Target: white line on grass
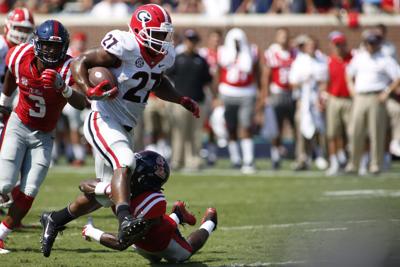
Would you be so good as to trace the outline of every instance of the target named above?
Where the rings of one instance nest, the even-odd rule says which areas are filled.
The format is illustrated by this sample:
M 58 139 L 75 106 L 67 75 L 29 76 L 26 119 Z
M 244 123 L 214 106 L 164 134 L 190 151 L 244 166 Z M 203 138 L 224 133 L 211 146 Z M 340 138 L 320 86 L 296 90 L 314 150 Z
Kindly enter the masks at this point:
M 218 228 L 219 230 L 226 231 L 233 231 L 254 230 L 268 228 L 270 229 L 285 228 L 299 227 L 312 226 L 317 226 L 327 224 L 344 224 L 348 225 L 355 224 L 366 224 L 371 223 L 382 222 L 379 220 L 348 220 L 350 221 L 336 222 L 325 221 L 313 222 L 304 222 L 294 223 L 280 224 L 258 225 L 253 225 L 231 226 L 222 226 Z M 344 230 L 348 228 L 342 227 L 338 227 L 336 228 L 318 228 L 321 229 L 340 229 Z M 400 219 L 389 219 L 390 222 L 395 223 L 399 223 Z
M 233 263 L 228 265 L 224 265 L 222 266 L 231 267 L 249 267 L 268 266 L 280 266 L 291 265 L 304 264 L 307 262 L 305 261 L 286 261 L 284 262 L 263 262 L 245 263 Z
M 324 232 L 341 231 L 345 231 L 349 229 L 346 227 L 338 227 L 336 228 L 322 228 L 308 229 L 304 231 L 309 232 Z
M 327 191 L 323 193 L 323 196 L 333 198 L 337 197 L 341 198 L 345 197 L 352 197 L 350 198 L 359 197 L 400 197 L 400 191 L 393 190 L 379 189 L 366 189 L 364 190 L 347 190 L 331 191 Z

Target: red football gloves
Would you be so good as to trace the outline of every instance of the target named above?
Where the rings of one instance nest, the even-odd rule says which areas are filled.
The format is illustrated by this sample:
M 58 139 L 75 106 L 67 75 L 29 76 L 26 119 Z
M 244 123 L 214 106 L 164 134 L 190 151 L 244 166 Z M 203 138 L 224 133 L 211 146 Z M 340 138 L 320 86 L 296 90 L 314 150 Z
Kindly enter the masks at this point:
M 198 102 L 196 102 L 190 98 L 185 96 L 184 96 L 180 98 L 179 104 L 180 104 L 186 109 L 192 113 L 196 118 L 200 118 L 200 109 L 197 103 Z
M 89 99 L 92 100 L 103 100 L 107 98 L 111 98 L 109 99 L 115 98 L 118 94 L 118 89 L 117 87 L 113 87 L 112 89 L 105 91 L 104 88 L 110 84 L 109 81 L 105 80 L 94 87 L 90 87 L 87 91 L 86 94 Z
M 60 74 L 56 71 L 52 69 L 45 69 L 42 73 L 40 78 L 43 85 L 45 89 L 54 89 L 59 92 L 62 92 L 65 87 L 65 83 Z

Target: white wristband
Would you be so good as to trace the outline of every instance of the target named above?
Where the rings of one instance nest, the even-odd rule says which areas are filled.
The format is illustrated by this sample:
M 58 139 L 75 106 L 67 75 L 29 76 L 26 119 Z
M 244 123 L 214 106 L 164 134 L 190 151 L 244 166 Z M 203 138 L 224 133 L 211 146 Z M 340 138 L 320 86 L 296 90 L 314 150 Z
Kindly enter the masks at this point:
M 100 242 L 101 237 L 104 232 L 96 228 L 92 227 L 91 227 L 87 229 L 86 236 L 87 236 L 94 240 L 98 242 Z
M 12 97 L 10 97 L 6 95 L 2 92 L 0 95 L 0 105 L 2 106 L 11 107 L 12 105 Z
M 98 182 L 94 190 L 94 193 L 97 195 L 107 195 L 111 193 L 111 184 L 106 182 Z
M 66 98 L 70 98 L 72 96 L 73 92 L 73 91 L 72 87 L 71 87 L 67 85 L 66 85 L 64 90 L 62 92 L 63 97 Z

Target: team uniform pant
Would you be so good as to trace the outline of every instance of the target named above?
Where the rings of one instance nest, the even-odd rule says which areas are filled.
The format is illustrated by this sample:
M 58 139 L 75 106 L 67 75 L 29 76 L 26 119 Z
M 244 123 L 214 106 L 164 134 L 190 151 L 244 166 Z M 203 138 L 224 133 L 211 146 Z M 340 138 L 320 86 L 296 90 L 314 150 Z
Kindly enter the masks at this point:
M 400 140 L 400 103 L 397 101 L 393 99 L 389 98 L 387 101 L 386 106 L 389 117 L 391 131 L 391 135 L 392 139 L 396 140 Z
M 326 118 L 327 122 L 327 137 L 330 139 L 338 137 L 348 136 L 348 131 L 351 112 L 352 102 L 351 98 L 343 98 L 332 96 L 330 95 L 327 102 Z
M 54 132 L 44 132 L 33 129 L 23 124 L 14 111 L 10 117 L 6 126 L 3 141 L 1 145 L 0 158 L 0 193 L 6 194 L 10 192 L 17 183 L 20 174 L 20 191 L 26 195 L 33 198 L 37 195 L 39 188 L 47 174 L 51 160 L 51 154 L 54 141 Z
M 171 107 L 172 111 L 172 120 L 174 126 L 171 133 L 173 154 L 172 152 L 172 166 L 177 167 L 198 168 L 201 164 L 200 152 L 201 148 L 202 136 L 203 131 L 202 131 L 204 120 L 204 105 L 200 105 L 201 114 L 199 119 L 194 119 L 192 114 L 179 105 L 174 105 Z
M 254 96 L 236 97 L 221 95 L 221 100 L 223 101 L 225 108 L 225 113 L 224 115 L 229 133 L 236 132 L 239 127 L 246 129 L 251 127 L 253 122 L 254 114 L 254 108 L 256 97 Z
M 385 104 L 379 101 L 377 93 L 373 93 L 369 94 L 359 94 L 355 95 L 350 125 L 350 140 L 351 150 L 350 163 L 353 168 L 358 169 L 362 153 L 364 152 L 366 138 L 367 134 L 369 135 L 371 151 L 371 161 L 370 166 L 371 170 L 380 170 L 383 160 L 385 138 L 387 123 L 387 114 Z
M 178 229 L 172 237 L 168 245 L 164 250 L 156 252 L 152 252 L 133 246 L 136 251 L 145 258 L 153 262 L 156 262 L 164 258 L 166 261 L 176 263 L 185 261 L 189 259 L 192 255 L 192 249 L 189 243 L 183 238 Z
M 111 182 L 114 170 L 125 167 L 131 168 L 132 171 L 136 167 L 133 149 L 134 145 L 133 139 L 133 135 L 122 125 L 108 116 L 103 115 L 96 111 L 92 111 L 85 120 L 84 131 L 85 138 L 86 138 L 93 148 L 95 155 L 95 165 L 96 177 L 105 182 Z

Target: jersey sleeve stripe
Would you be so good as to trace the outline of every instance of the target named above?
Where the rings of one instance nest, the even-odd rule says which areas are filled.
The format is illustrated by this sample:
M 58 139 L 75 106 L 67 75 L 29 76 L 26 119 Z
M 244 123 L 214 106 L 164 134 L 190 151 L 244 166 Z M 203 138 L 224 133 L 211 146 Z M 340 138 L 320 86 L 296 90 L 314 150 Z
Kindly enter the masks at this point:
M 153 193 L 151 194 L 144 199 L 136 208 L 134 212 L 135 215 L 144 205 L 145 205 L 154 198 L 158 197 L 162 197 L 165 196 L 161 193 Z
M 12 53 L 10 57 L 10 59 L 8 63 L 8 66 L 13 73 L 15 73 L 15 68 L 13 72 L 12 67 L 13 66 L 15 66 L 15 64 L 14 60 L 19 53 L 20 51 L 23 47 L 24 46 L 17 46 Z
M 18 56 L 15 63 L 15 73 L 16 81 L 18 84 L 19 80 L 19 65 L 22 57 L 25 53 L 26 51 L 30 49 L 33 45 L 27 45 L 27 47 L 26 45 Z
M 139 214 L 135 214 L 135 216 L 133 217 L 139 218 L 143 217 L 158 203 L 162 201 L 166 201 L 164 197 L 159 197 L 155 199 L 150 202 Z
M 70 79 L 71 77 L 70 64 L 72 60 L 72 58 L 71 58 L 67 60 L 64 64 L 61 70 L 61 74 L 65 82 L 65 84 L 69 85 Z

